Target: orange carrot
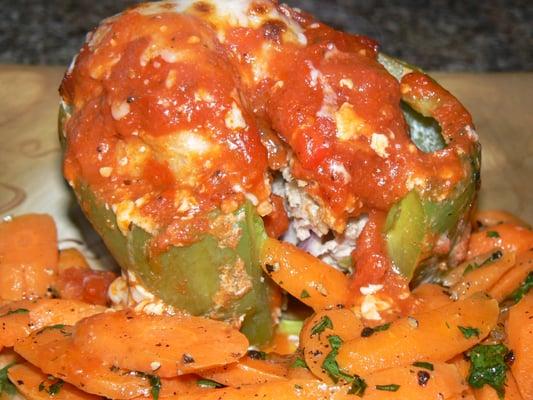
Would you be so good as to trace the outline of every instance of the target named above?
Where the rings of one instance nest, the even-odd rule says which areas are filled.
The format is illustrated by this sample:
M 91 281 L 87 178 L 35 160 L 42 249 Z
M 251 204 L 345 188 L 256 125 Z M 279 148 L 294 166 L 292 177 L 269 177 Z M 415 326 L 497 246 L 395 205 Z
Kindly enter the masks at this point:
M 508 320 L 506 326 L 507 337 L 509 348 L 513 350 L 515 359 L 511 367 L 512 374 L 515 379 L 521 394 L 524 399 L 533 399 L 533 356 L 533 292 L 529 292 L 519 303 L 510 308 Z
M 52 380 L 49 375 L 44 373 L 34 366 L 28 363 L 23 363 L 12 366 L 8 371 L 8 375 L 10 380 L 17 388 L 19 392 L 29 400 L 48 400 L 52 399 L 59 400 L 99 400 L 98 396 L 92 395 L 80 390 L 73 386 L 57 378 Z
M 323 362 L 331 351 L 331 345 L 328 338 L 333 335 L 339 336 L 344 342 L 361 336 L 361 332 L 364 327 L 362 323 L 350 309 L 334 309 L 319 311 L 306 321 L 300 334 L 300 343 L 306 363 L 313 374 L 325 382 L 333 383 L 332 379 L 322 367 Z
M 281 287 L 304 303 L 316 310 L 324 309 L 345 304 L 349 296 L 349 280 L 346 275 L 291 244 L 268 238 L 263 247 L 261 257 L 261 264 L 265 272 Z
M 90 353 L 95 357 L 123 369 L 151 373 L 155 370 L 160 377 L 172 377 L 233 363 L 246 354 L 248 343 L 246 337 L 237 330 L 222 322 L 200 317 L 138 314 L 131 311 L 119 311 L 115 312 L 99 314 L 83 320 L 77 323 L 73 340 L 79 351 Z
M 422 284 L 413 290 L 412 295 L 414 301 L 411 313 L 421 313 L 439 308 L 447 305 L 452 302 L 450 295 L 442 286 L 426 283 L 427 284 Z
M 340 367 L 348 373 L 362 375 L 376 371 L 397 366 L 408 365 L 416 361 L 424 360 L 445 361 L 473 346 L 487 336 L 492 328 L 496 326 L 499 310 L 497 302 L 485 295 L 478 293 L 464 300 L 460 300 L 440 308 L 394 321 L 387 330 L 376 332 L 368 337 L 361 337 L 345 342 L 340 348 L 337 360 Z M 477 329 L 478 336 L 465 337 L 459 327 L 469 327 Z
M 517 289 L 527 276 L 530 271 L 533 271 L 533 249 L 532 249 L 525 252 L 518 254 L 516 260 L 516 265 L 507 271 L 489 291 L 490 295 L 500 302 L 507 296 Z
M 510 224 L 522 226 L 526 228 L 531 228 L 529 224 L 512 214 L 506 211 L 502 210 L 485 210 L 483 211 L 477 211 L 474 218 L 478 223 L 485 227 L 491 227 L 505 223 Z
M 476 265 L 473 270 L 469 272 L 466 270 L 464 275 L 461 278 L 451 289 L 454 298 L 458 299 L 467 297 L 472 294 L 479 291 L 483 291 L 487 292 L 492 286 L 496 284 L 501 277 L 514 266 L 516 257 L 514 252 L 506 251 L 497 261 L 492 261 L 478 267 Z
M 245 385 L 258 384 L 277 381 L 285 381 L 288 373 L 288 362 L 276 362 L 276 360 L 263 360 L 253 359 L 249 357 L 244 357 L 236 363 L 209 370 L 199 372 L 199 375 L 205 378 L 213 380 L 227 386 L 233 386 L 237 387 Z
M 533 231 L 522 226 L 506 223 L 492 227 L 485 231 L 479 231 L 472 234 L 470 240 L 468 254 L 468 258 L 472 258 L 478 255 L 492 251 L 498 248 L 508 251 L 519 253 L 523 252 L 533 247 Z
M 14 348 L 16 352 L 46 373 L 58 377 L 87 392 L 109 398 L 120 399 L 129 399 L 141 396 L 148 396 L 150 392 L 150 384 L 147 378 L 137 374 L 133 374 L 106 363 L 88 353 L 82 352 L 72 344 L 73 327 L 65 326 L 66 327 L 46 328 L 18 341 Z
M 57 234 L 54 221 L 50 216 L 38 214 L 29 214 L 17 217 L 9 221 L 0 223 L 0 289 L 1 297 L 5 299 L 14 300 L 44 296 L 54 280 L 57 272 L 58 255 L 57 246 Z
M 39 299 L 34 301 L 25 300 L 12 302 L 0 307 L 0 344 L 9 347 L 13 346 L 16 340 L 27 336 L 32 332 L 41 329 L 46 326 L 54 325 L 58 324 L 71 325 L 82 319 L 106 311 L 105 307 L 93 305 L 73 300 L 55 299 Z

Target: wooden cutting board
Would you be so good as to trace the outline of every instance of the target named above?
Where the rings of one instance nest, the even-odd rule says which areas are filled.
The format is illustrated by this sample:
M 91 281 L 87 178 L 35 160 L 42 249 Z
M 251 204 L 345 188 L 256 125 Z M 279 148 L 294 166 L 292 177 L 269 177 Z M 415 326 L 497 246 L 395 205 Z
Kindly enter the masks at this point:
M 61 159 L 56 129 L 58 96 L 57 91 L 64 68 L 52 67 L 0 66 L 0 216 L 30 212 L 49 212 L 58 220 L 60 237 L 75 242 L 82 237 L 97 254 L 97 239 L 87 225 L 63 181 L 61 174 Z M 533 73 L 499 74 L 465 74 L 435 73 L 434 77 L 459 98 L 472 113 L 483 145 L 482 190 L 480 208 L 503 208 L 515 213 L 528 221 L 533 223 L 533 100 Z

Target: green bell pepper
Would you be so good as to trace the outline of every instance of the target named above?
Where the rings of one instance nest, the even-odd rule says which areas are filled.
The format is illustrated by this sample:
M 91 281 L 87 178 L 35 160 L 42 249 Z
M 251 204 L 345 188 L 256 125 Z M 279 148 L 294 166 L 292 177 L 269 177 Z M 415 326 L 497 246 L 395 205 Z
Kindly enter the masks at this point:
M 204 315 L 218 319 L 230 319 L 245 316 L 241 329 L 247 336 L 252 344 L 262 344 L 268 342 L 273 333 L 273 323 L 271 317 L 267 284 L 262 276 L 261 268 L 258 263 L 259 248 L 266 237 L 262 221 L 251 204 L 246 203 L 236 212 L 238 224 L 242 233 L 236 249 L 219 246 L 219 239 L 207 233 L 198 241 L 188 246 L 179 247 L 174 246 L 160 254 L 152 255 L 148 249 L 151 235 L 136 225 L 125 235 L 117 228 L 115 213 L 99 201 L 87 185 L 79 184 L 74 188 L 85 213 L 117 262 L 123 269 L 134 272 L 146 288 L 168 304 L 196 315 Z M 239 274 L 240 278 L 249 281 L 249 289 L 243 296 L 225 292 L 225 301 L 221 304 L 216 301 L 216 294 L 223 289 L 221 279 L 223 267 L 225 274 Z M 239 263 L 244 265 L 245 277 L 242 270 L 237 270 Z
M 480 144 L 475 144 L 471 153 L 463 156 L 462 162 L 467 175 L 457 186 L 449 197 L 441 201 L 432 200 L 429 196 L 425 197 L 413 190 L 394 205 L 389 211 L 384 229 L 387 251 L 397 270 L 410 281 L 416 282 L 433 277 L 437 272 L 436 264 L 443 259 L 433 255 L 432 251 L 438 239 L 445 234 L 453 246 L 461 236 L 465 224 L 460 221 L 466 221 L 474 203 L 479 186 L 480 170 Z M 402 109 L 409 128 L 412 142 L 422 151 L 428 153 L 437 151 L 446 147 L 446 140 L 437 121 L 429 115 L 423 104 L 412 104 L 402 101 Z M 379 54 L 378 61 L 399 81 L 407 74 L 420 69 L 383 54 Z

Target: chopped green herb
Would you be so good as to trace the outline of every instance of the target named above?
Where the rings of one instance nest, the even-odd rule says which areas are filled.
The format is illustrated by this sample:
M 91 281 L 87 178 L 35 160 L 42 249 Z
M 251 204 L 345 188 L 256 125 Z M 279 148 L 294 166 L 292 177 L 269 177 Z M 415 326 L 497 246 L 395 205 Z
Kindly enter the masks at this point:
M 303 387 L 301 385 L 297 384 L 294 385 L 295 390 L 299 391 L 303 389 Z
M 47 330 L 52 330 L 56 329 L 60 330 L 65 328 L 65 325 L 63 324 L 57 324 L 53 325 L 47 326 L 41 329 L 40 332 L 43 332 Z
M 430 371 L 434 371 L 434 367 L 432 363 L 427 362 L 423 362 L 419 361 L 420 362 L 414 362 L 412 365 L 416 367 L 426 369 Z
M 58 394 L 64 384 L 64 381 L 51 375 L 47 377 L 48 381 L 53 381 L 53 383 L 52 383 L 47 386 L 45 382 L 41 382 L 38 387 L 39 391 L 43 391 L 47 393 L 51 396 L 54 396 Z
M 354 377 L 341 371 L 336 360 L 340 347 L 343 342 L 339 336 L 333 335 L 328 337 L 328 341 L 330 345 L 332 350 L 327 355 L 323 362 L 322 367 L 331 379 L 336 383 L 341 379 L 342 379 L 349 383 L 353 381 Z
M 11 315 L 16 314 L 25 314 L 29 313 L 29 311 L 28 309 L 20 308 L 19 309 L 11 310 L 0 316 L 0 318 Z
M 373 328 L 373 329 L 375 332 L 384 331 L 388 330 L 390 327 L 391 323 L 385 323 L 387 324 L 380 325 Z
M 291 368 L 304 368 L 308 369 L 308 367 L 304 359 L 299 357 L 297 357 L 291 365 Z
M 333 325 L 331 319 L 327 316 L 323 316 L 313 327 L 311 331 L 311 336 L 322 333 L 326 328 L 333 329 Z
M 464 337 L 468 339 L 474 337 L 479 337 L 480 331 L 479 333 L 479 329 L 471 327 L 468 327 L 458 326 L 459 331 L 460 330 Z
M 1 369 L 0 370 L 0 394 L 5 393 L 9 395 L 15 395 L 17 391 L 16 392 L 16 387 L 9 381 L 8 374 L 8 369 L 17 363 L 12 363 L 5 366 Z
M 38 335 L 42 334 L 43 333 L 48 330 L 60 330 L 61 333 L 66 336 L 70 336 L 72 335 L 71 333 L 64 330 L 64 328 L 67 326 L 63 324 L 56 324 L 54 325 L 46 326 L 36 333 Z
M 496 344 L 494 345 L 477 345 L 471 349 L 470 354 L 471 365 L 468 377 L 468 381 L 471 386 L 475 388 L 480 388 L 486 384 L 495 389 L 500 399 L 504 399 L 506 374 L 508 367 L 505 361 L 505 356 L 510 352 L 504 344 Z
M 147 375 L 149 382 L 151 386 L 151 393 L 153 400 L 158 400 L 160 391 L 161 389 L 161 381 L 159 377 L 160 376 L 152 375 Z
M 376 332 L 389 330 L 391 324 L 390 323 L 386 323 L 386 324 L 381 325 L 371 328 L 373 327 L 366 327 L 362 329 L 361 334 L 362 337 L 367 337 L 371 336 Z
M 200 379 L 196 381 L 197 385 L 198 386 L 204 388 L 220 388 L 224 387 L 224 385 L 218 382 L 208 379 Z
M 389 384 L 387 385 L 377 385 L 375 386 L 377 390 L 393 392 L 397 392 L 400 387 L 400 385 L 396 384 Z
M 151 387 L 151 393 L 153 400 L 158 400 L 162 384 L 159 376 L 148 374 L 141 371 L 131 371 L 130 374 L 146 379 L 147 379 Z
M 362 397 L 364 394 L 367 387 L 367 385 L 365 381 L 361 378 L 356 375 L 353 377 L 353 381 L 347 393 L 350 394 L 354 394 L 360 397 Z
M 463 276 L 481 267 L 491 263 L 498 260 L 499 259 L 503 256 L 503 254 L 500 250 L 496 250 L 498 251 L 493 252 L 489 257 L 479 264 L 475 263 L 469 264 L 465 269 L 463 273 Z
M 513 304 L 518 303 L 533 287 L 533 271 L 530 271 L 525 279 L 516 290 L 511 293 L 505 300 L 505 303 L 509 301 Z
M 310 295 L 307 290 L 303 289 L 300 295 L 301 300 L 302 299 L 309 298 L 310 296 Z
M 480 265 L 476 263 L 471 263 L 473 264 L 468 264 L 464 271 L 463 272 L 463 276 L 464 276 L 471 272 L 480 267 Z
M 500 234 L 496 231 L 487 231 L 487 237 L 492 238 L 500 238 Z

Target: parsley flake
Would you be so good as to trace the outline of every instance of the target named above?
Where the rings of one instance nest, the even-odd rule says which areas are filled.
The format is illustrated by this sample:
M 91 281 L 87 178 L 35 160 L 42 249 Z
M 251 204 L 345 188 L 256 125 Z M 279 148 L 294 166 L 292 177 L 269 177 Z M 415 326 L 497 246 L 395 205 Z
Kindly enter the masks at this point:
M 489 256 L 489 257 L 479 264 L 475 263 L 469 264 L 465 269 L 463 273 L 463 276 L 481 267 L 496 261 L 500 259 L 503 255 L 502 251 L 498 250 L 494 252 Z
M 412 365 L 416 367 L 425 369 L 431 371 L 435 370 L 434 369 L 434 367 L 432 363 L 419 361 L 420 362 L 414 362 Z
M 297 357 L 291 365 L 291 368 L 304 368 L 308 369 L 308 368 L 307 364 L 303 358 Z
M 508 369 L 505 358 L 509 351 L 505 345 L 501 344 L 496 344 L 492 345 L 477 345 L 471 349 L 470 354 L 471 366 L 467 380 L 470 385 L 475 388 L 480 388 L 487 384 L 495 389 L 500 399 L 504 399 L 505 389 L 506 373 Z
M 301 300 L 302 299 L 309 298 L 310 296 L 310 295 L 307 290 L 303 289 L 300 295 Z
M 322 333 L 326 328 L 333 329 L 333 325 L 331 319 L 327 316 L 323 316 L 313 327 L 311 331 L 311 336 L 313 336 Z
M 332 379 L 334 383 L 338 383 L 339 379 L 343 379 L 347 382 L 352 382 L 353 378 L 354 377 L 341 371 L 336 360 L 340 347 L 343 342 L 339 336 L 333 335 L 327 338 L 332 350 L 327 355 L 323 362 L 322 367 L 328 375 Z
M 347 393 L 350 394 L 354 394 L 360 397 L 362 397 L 364 394 L 367 387 L 367 383 L 361 378 L 356 375 L 353 377 L 353 381 Z
M 129 373 L 131 374 L 145 379 L 147 379 L 151 387 L 151 391 L 152 399 L 154 400 L 158 400 L 162 384 L 159 376 L 155 375 L 148 374 L 141 371 L 133 371 Z
M 500 238 L 500 234 L 496 231 L 487 231 L 487 237 L 492 238 Z
M 479 337 L 480 331 L 479 333 L 479 329 L 471 327 L 468 327 L 458 326 L 459 331 L 460 330 L 464 337 L 468 339 L 474 337 Z
M 17 363 L 11 363 L 0 369 L 0 394 L 5 393 L 9 395 L 15 395 L 17 391 L 16 392 L 16 387 L 9 381 L 8 374 L 8 369 Z
M 516 290 L 511 293 L 505 300 L 505 302 L 510 302 L 514 304 L 518 303 L 533 287 L 533 271 L 530 271 L 525 279 Z
M 377 385 L 374 387 L 378 390 L 384 391 L 395 392 L 399 390 L 400 386 L 401 385 L 395 384 L 390 384 L 386 385 Z
M 11 310 L 2 315 L 0 315 L 0 318 L 11 315 L 16 314 L 25 314 L 29 313 L 29 311 L 28 309 L 20 308 L 19 309 Z
M 43 391 L 47 393 L 51 396 L 53 396 L 57 395 L 60 391 L 64 384 L 64 381 L 51 375 L 49 375 L 47 379 L 54 382 L 47 386 L 45 382 L 44 381 L 40 383 L 38 387 L 39 391 Z
M 387 323 L 385 324 L 373 327 L 364 327 L 361 332 L 361 337 L 368 337 L 372 336 L 375 332 L 385 331 L 388 330 L 391 324 Z

